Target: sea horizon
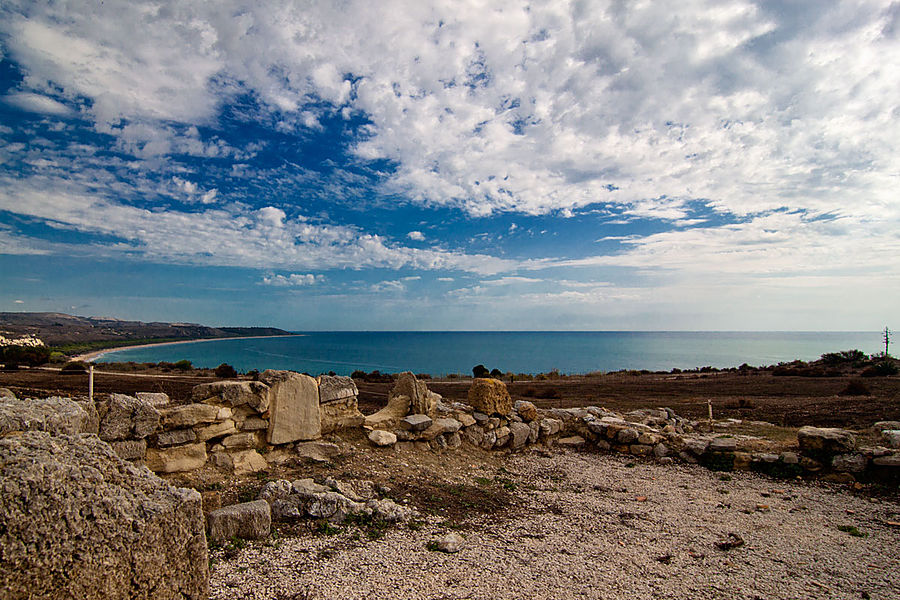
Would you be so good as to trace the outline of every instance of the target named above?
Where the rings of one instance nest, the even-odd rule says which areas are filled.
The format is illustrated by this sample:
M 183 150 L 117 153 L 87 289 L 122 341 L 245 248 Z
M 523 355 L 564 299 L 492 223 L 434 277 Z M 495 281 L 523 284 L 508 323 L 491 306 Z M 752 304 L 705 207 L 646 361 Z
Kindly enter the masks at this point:
M 291 331 L 291 336 L 200 340 L 111 350 L 96 358 L 95 362 L 151 362 L 189 360 L 197 367 L 214 367 L 225 362 L 244 372 L 254 369 L 285 369 L 315 374 L 331 372 L 347 375 L 355 371 L 394 373 L 407 370 L 436 376 L 471 373 L 472 367 L 479 364 L 504 372 L 536 374 L 556 369 L 563 373 L 578 374 L 600 371 L 635 370 L 666 371 L 676 368 L 685 370 L 704 367 L 727 368 L 741 365 L 764 366 L 797 360 L 813 360 L 828 352 L 857 349 L 872 355 L 882 350 L 880 331 L 654 331 L 649 330 L 595 331 L 536 330 L 502 331 L 316 331 Z

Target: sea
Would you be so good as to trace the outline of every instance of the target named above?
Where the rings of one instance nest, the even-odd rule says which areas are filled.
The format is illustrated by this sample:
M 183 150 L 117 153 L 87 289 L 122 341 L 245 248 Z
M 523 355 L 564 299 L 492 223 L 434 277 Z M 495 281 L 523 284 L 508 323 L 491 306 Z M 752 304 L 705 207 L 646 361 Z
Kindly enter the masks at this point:
M 554 370 L 567 374 L 629 370 L 669 371 L 675 368 L 686 370 L 708 366 L 719 368 L 737 367 L 745 363 L 754 366 L 766 366 L 796 360 L 815 360 L 824 353 L 854 349 L 873 355 L 883 349 L 881 332 L 642 332 L 626 331 L 564 332 L 302 332 L 286 337 L 210 340 L 112 351 L 97 358 L 97 362 L 151 362 L 189 360 L 196 367 L 212 368 L 226 362 L 240 371 L 272 369 L 294 370 L 314 375 L 331 372 L 346 376 L 356 371 L 391 373 L 406 371 L 429 374 L 436 377 L 454 374 L 471 374 L 473 367 L 480 364 L 504 372 L 537 374 Z

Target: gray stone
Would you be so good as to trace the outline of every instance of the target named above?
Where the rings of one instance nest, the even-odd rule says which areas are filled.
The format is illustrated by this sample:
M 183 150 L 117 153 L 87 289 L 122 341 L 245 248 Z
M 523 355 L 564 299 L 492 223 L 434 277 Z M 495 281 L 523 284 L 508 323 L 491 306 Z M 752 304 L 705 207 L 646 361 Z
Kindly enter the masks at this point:
M 641 456 L 648 456 L 652 452 L 653 448 L 649 445 L 637 444 L 633 444 L 629 446 L 629 451 L 632 455 Z
M 170 404 L 170 399 L 167 394 L 158 392 L 135 392 L 135 398 L 148 404 L 149 404 L 155 408 L 160 408 Z
M 333 491 L 337 492 L 356 502 L 365 502 L 374 498 L 376 494 L 374 482 L 366 480 L 352 480 L 342 481 L 329 477 L 324 481 L 325 485 Z
M 893 430 L 882 430 L 882 436 L 888 446 L 892 448 L 900 448 L 900 429 L 895 429 Z
M 481 447 L 486 450 L 489 450 L 493 448 L 497 440 L 497 435 L 496 430 L 490 430 L 485 432 L 482 438 Z
M 271 527 L 271 507 L 265 500 L 258 500 L 220 508 L 210 512 L 208 516 L 209 541 L 220 544 L 234 537 L 251 540 L 268 538 Z
M 475 411 L 477 412 L 473 412 L 472 416 L 475 420 L 478 425 L 484 426 L 489 420 L 489 416 L 481 412 Z
M 464 538 L 458 533 L 453 532 L 448 534 L 447 534 L 435 541 L 434 548 L 442 552 L 449 553 L 458 553 L 462 548 L 464 544 Z
M 873 464 L 877 466 L 890 467 L 900 467 L 900 455 L 891 455 L 889 456 L 883 456 L 875 458 L 872 461 Z
M 115 453 L 124 460 L 134 461 L 143 459 L 147 449 L 147 444 L 144 438 L 139 440 L 123 440 L 110 442 L 110 445 Z
M 300 457 L 307 458 L 313 461 L 322 463 L 331 461 L 339 456 L 341 452 L 340 447 L 336 444 L 318 441 L 299 442 L 296 447 L 297 453 Z
M 268 430 L 268 421 L 262 418 L 256 417 L 248 417 L 241 423 L 240 430 L 243 431 L 251 431 Z
M 397 381 L 389 394 L 389 399 L 400 396 L 406 396 L 409 400 L 409 406 L 408 413 L 415 414 L 423 414 L 431 416 L 435 415 L 437 403 L 440 398 L 438 395 L 429 392 L 425 383 L 418 381 L 413 373 L 409 372 L 403 372 L 398 375 Z
M 444 434 L 446 445 L 448 449 L 456 449 L 462 446 L 462 441 L 461 436 L 459 432 L 453 432 Z
M 207 462 L 206 443 L 200 442 L 193 444 L 183 445 L 165 449 L 148 448 L 145 457 L 145 461 L 148 468 L 156 473 L 168 473 L 190 471 L 201 467 Z
M 393 523 L 406 521 L 413 517 L 415 513 L 414 509 L 407 508 L 400 505 L 389 499 L 374 499 L 367 501 L 365 507 L 366 511 L 371 513 L 371 515 L 377 519 Z
M 512 423 L 509 428 L 512 438 L 510 444 L 511 449 L 516 450 L 525 446 L 528 440 L 531 430 L 528 424 L 524 423 Z
M 863 472 L 869 463 L 867 457 L 861 454 L 844 454 L 834 456 L 832 460 L 832 468 L 837 471 L 855 473 Z
M 685 441 L 685 450 L 694 456 L 702 456 L 706 451 L 710 441 L 699 439 L 691 439 Z
M 176 430 L 159 432 L 156 437 L 156 445 L 161 448 L 179 445 L 194 442 L 197 438 L 197 434 L 191 429 L 178 429 Z
M 348 398 L 356 398 L 358 395 L 358 390 L 356 385 L 352 378 L 344 376 L 336 376 L 322 375 L 317 378 L 319 387 L 319 399 L 321 403 L 325 403 Z
M 0 545 L 3 557 L 0 561 L 0 586 L 4 598 L 75 598 L 91 600 L 129 600 L 139 598 L 202 599 L 208 595 L 208 560 L 200 493 L 193 490 L 174 488 L 148 471 L 120 459 L 105 442 L 92 435 L 79 436 L 57 435 L 35 431 L 0 439 Z
M 298 441 L 315 439 L 321 436 L 321 420 L 319 408 L 318 387 L 315 379 L 307 375 L 286 371 L 266 370 L 260 376 L 260 380 L 269 386 L 270 414 L 268 436 L 268 443 L 275 445 Z
M 711 439 L 706 449 L 711 452 L 734 452 L 737 448 L 737 442 L 735 438 L 731 437 L 716 437 L 716 438 Z
M 100 438 L 106 441 L 129 439 L 142 439 L 153 433 L 158 429 L 161 416 L 159 411 L 151 404 L 133 397 L 121 394 L 111 394 L 107 411 L 99 423 Z
M 352 396 L 324 402 L 320 402 L 319 408 L 322 434 L 329 433 L 342 429 L 359 427 L 363 425 L 365 421 L 365 417 L 359 410 L 356 396 Z
M 212 440 L 237 433 L 237 429 L 233 420 L 228 419 L 219 423 L 215 423 L 202 427 L 196 429 L 196 436 L 199 441 L 207 441 Z
M 496 431 L 496 438 L 495 447 L 497 448 L 505 446 L 511 437 L 511 430 L 509 426 L 501 426 Z
M 315 518 L 323 518 L 336 523 L 342 523 L 350 514 L 359 514 L 363 512 L 365 506 L 360 503 L 352 501 L 342 494 L 335 492 L 327 492 L 315 495 L 310 499 L 304 502 L 303 506 L 306 514 Z
M 799 464 L 800 458 L 797 453 L 793 452 L 785 452 L 781 454 L 781 459 L 784 464 Z
M 582 447 L 585 443 L 585 439 L 580 436 L 577 435 L 561 438 L 557 441 L 557 444 L 562 446 L 569 447 Z
M 441 428 L 442 433 L 453 433 L 458 431 L 462 426 L 460 422 L 455 419 L 451 418 L 439 418 L 434 420 L 434 424 Z
M 540 420 L 540 431 L 542 436 L 547 437 L 558 434 L 562 429 L 563 425 L 563 421 L 553 418 L 547 418 Z
M 258 413 L 262 413 L 268 410 L 270 401 L 270 391 L 266 381 L 218 381 L 195 386 L 192 391 L 192 398 L 197 402 L 225 404 L 230 407 L 248 406 Z
M 264 458 L 254 449 L 232 451 L 230 455 L 232 460 L 234 474 L 239 476 L 262 472 L 268 468 L 268 464 Z
M 629 428 L 625 428 L 618 431 L 616 435 L 617 441 L 622 444 L 632 444 L 638 440 L 639 434 L 633 429 Z
M 806 426 L 801 428 L 798 432 L 798 440 L 801 451 L 827 452 L 834 453 L 843 453 L 852 452 L 856 447 L 856 440 L 854 435 L 850 432 L 842 429 L 834 428 L 819 428 Z
M 87 413 L 87 419 L 82 424 L 81 433 L 92 433 L 99 436 L 99 427 L 100 421 L 99 412 L 96 405 L 92 400 L 86 398 L 73 400 Z
M 219 410 L 218 407 L 205 404 L 190 404 L 161 410 L 162 419 L 162 423 L 165 428 L 170 429 L 188 427 L 192 427 L 200 424 L 216 422 Z
M 463 427 L 468 427 L 476 424 L 476 420 L 474 418 L 471 414 L 465 412 L 461 412 L 457 411 L 453 417 L 461 423 Z
M 256 447 L 257 439 L 254 433 L 239 433 L 228 436 L 221 440 L 221 444 L 228 450 L 241 449 L 248 449 Z
M 515 401 L 515 410 L 523 420 L 528 422 L 536 420 L 538 417 L 538 412 L 536 407 L 532 402 L 523 400 Z
M 480 446 L 483 442 L 485 433 L 482 427 L 477 425 L 473 425 L 462 430 L 463 438 L 473 446 Z
M 539 437 L 540 431 L 540 425 L 537 420 L 533 420 L 528 423 L 530 432 L 528 438 L 528 443 L 532 444 L 536 443 Z
M 46 431 L 50 433 L 75 435 L 82 432 L 89 428 L 90 415 L 79 404 L 69 399 L 54 397 L 43 399 L 19 399 L 7 396 L 0 398 L 0 435 L 18 431 Z
M 368 438 L 372 444 L 380 447 L 391 446 L 397 442 L 397 437 L 394 433 L 382 430 L 374 430 L 368 433 Z
M 410 431 L 417 432 L 427 430 L 433 423 L 432 417 L 422 414 L 416 414 L 412 415 L 409 415 L 400 420 L 400 426 Z
M 670 452 L 669 448 L 663 443 L 659 443 L 653 448 L 653 452 L 656 457 L 661 458 L 668 456 Z
M 879 421 L 874 424 L 872 428 L 876 431 L 891 430 L 900 430 L 900 421 Z

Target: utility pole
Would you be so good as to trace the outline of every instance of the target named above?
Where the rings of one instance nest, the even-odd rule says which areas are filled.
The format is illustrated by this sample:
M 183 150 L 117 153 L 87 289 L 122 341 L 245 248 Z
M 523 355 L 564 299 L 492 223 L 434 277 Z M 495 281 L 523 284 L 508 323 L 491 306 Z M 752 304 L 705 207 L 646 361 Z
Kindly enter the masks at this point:
M 885 348 L 884 353 L 885 357 L 889 356 L 889 347 L 891 332 L 888 327 L 885 327 L 883 333 L 883 340 Z

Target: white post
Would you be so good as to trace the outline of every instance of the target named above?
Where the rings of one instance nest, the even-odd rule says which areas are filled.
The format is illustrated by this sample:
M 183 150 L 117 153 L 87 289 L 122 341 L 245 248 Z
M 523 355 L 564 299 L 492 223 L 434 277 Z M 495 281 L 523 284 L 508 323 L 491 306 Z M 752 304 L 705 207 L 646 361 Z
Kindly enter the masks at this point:
M 92 403 L 93 401 L 94 377 L 94 365 L 90 363 L 89 368 L 89 398 Z

